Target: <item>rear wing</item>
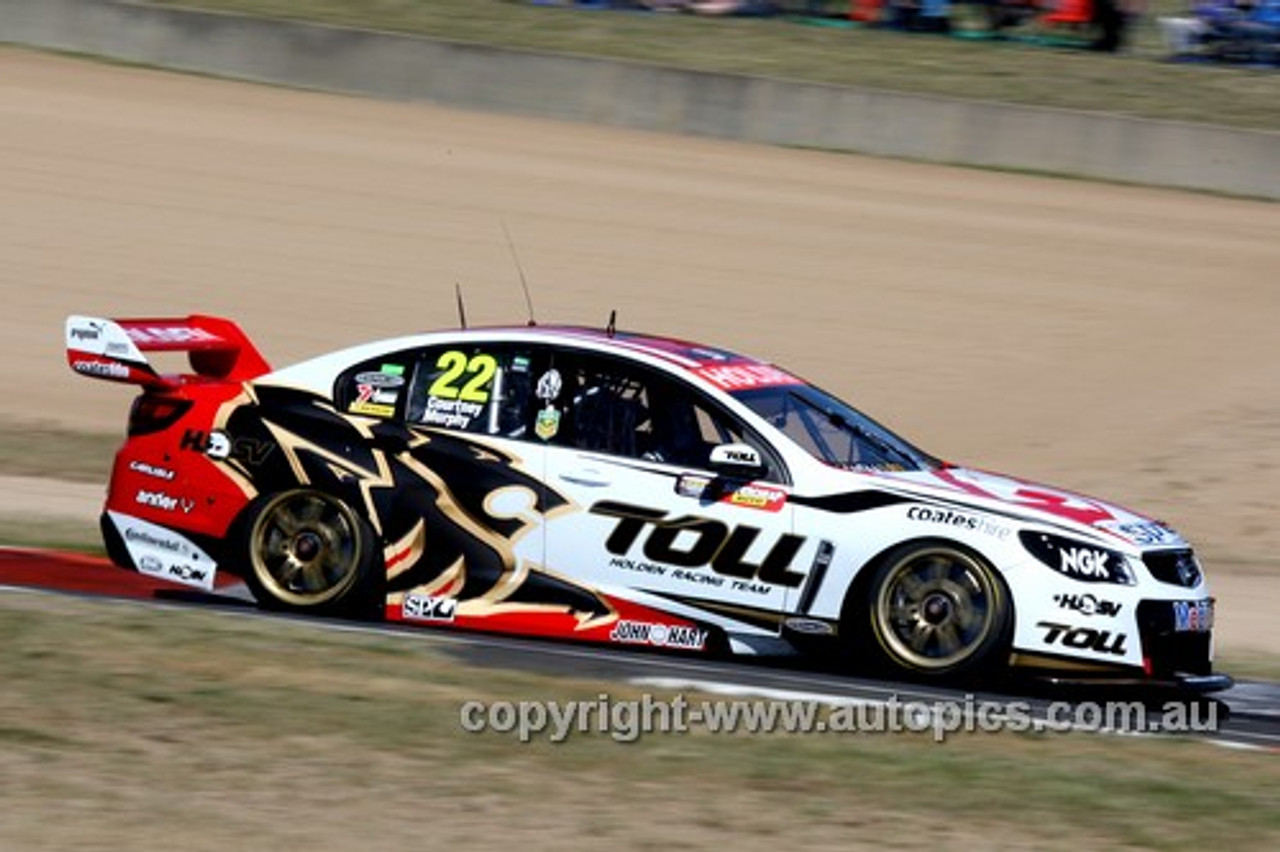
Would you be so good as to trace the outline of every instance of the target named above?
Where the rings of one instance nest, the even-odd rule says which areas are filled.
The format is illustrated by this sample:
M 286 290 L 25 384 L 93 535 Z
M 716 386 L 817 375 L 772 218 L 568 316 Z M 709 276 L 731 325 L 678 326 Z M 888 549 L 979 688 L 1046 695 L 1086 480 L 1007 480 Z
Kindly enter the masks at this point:
M 270 366 L 239 327 L 231 320 L 201 315 L 192 315 L 184 318 L 134 319 L 106 319 L 82 316 L 68 316 L 65 327 L 67 361 L 72 370 L 83 375 L 158 389 L 175 388 L 197 376 L 230 381 L 248 380 L 269 372 Z M 193 375 L 159 375 L 144 355 L 146 351 L 187 351 Z

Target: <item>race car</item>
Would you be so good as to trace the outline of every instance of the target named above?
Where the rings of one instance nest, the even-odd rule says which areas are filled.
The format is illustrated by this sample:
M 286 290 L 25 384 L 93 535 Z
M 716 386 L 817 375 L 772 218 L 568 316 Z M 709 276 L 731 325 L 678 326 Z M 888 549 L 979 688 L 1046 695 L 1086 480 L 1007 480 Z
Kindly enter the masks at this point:
M 1171 527 L 1101 500 L 940 461 L 837 398 L 778 366 L 719 348 L 607 327 L 525 326 L 440 331 L 369 343 L 275 370 L 232 320 L 197 315 L 166 319 L 67 318 L 68 366 L 81 375 L 138 386 L 124 443 L 115 459 L 101 524 L 107 551 L 121 567 L 209 591 L 219 573 L 240 577 L 263 608 L 710 654 L 805 655 L 836 665 L 879 667 L 922 679 L 964 679 L 1021 668 L 1060 677 L 1177 684 L 1209 692 L 1231 683 L 1212 669 L 1213 602 L 1195 552 Z M 189 367 L 161 373 L 144 353 L 185 352 Z

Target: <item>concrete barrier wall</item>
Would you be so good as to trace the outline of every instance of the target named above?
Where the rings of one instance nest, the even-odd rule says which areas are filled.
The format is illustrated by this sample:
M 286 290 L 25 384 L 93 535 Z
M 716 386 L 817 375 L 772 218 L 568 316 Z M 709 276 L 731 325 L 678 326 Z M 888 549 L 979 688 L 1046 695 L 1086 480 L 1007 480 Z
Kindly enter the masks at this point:
M 0 41 L 104 56 L 117 59 L 255 81 L 659 131 L 973 165 L 1031 170 L 1280 199 L 1280 134 L 849 88 L 677 70 L 634 63 L 531 53 L 388 34 L 157 7 L 113 0 L 0 0 Z

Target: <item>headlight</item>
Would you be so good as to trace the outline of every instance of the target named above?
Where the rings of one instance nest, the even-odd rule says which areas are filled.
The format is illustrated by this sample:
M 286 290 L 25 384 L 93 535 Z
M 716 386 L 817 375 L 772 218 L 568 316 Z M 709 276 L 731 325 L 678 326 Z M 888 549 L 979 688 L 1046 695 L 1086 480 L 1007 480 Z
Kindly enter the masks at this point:
M 1019 538 L 1026 550 L 1046 566 L 1070 579 L 1087 582 L 1135 585 L 1136 579 L 1125 557 L 1121 554 L 1090 543 L 1082 542 L 1047 533 L 1031 531 L 1020 531 Z

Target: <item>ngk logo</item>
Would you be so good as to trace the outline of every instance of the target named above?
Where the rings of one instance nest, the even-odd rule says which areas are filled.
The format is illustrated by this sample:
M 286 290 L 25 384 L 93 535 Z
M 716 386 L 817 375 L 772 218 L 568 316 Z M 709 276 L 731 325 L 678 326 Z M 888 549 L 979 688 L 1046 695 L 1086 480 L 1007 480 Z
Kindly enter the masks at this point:
M 1063 573 L 1101 579 L 1110 579 L 1110 572 L 1107 565 L 1108 554 L 1106 551 L 1101 551 L 1084 548 L 1060 549 L 1061 563 L 1060 568 Z

